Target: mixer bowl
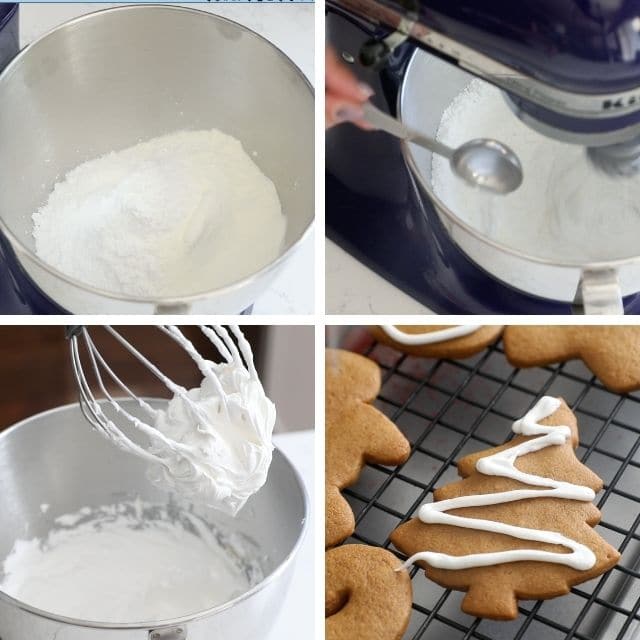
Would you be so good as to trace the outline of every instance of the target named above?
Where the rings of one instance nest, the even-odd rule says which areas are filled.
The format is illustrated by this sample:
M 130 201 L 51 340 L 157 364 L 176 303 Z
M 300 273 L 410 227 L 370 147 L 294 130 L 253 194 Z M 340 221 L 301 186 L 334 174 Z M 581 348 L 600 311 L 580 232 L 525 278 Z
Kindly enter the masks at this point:
M 255 541 L 266 558 L 263 564 L 265 579 L 241 596 L 227 603 L 197 614 L 178 619 L 127 624 L 89 622 L 63 617 L 36 609 L 14 599 L 0 591 L 0 631 L 2 640 L 129 640 L 211 640 L 216 637 L 246 640 L 265 637 L 284 601 L 296 554 L 305 531 L 307 519 L 307 498 L 300 478 L 286 458 L 276 449 L 265 486 L 249 500 L 236 518 L 201 508 L 193 511 L 223 528 L 241 533 Z M 99 506 L 137 498 L 153 503 L 166 504 L 170 496 L 150 483 L 146 475 L 147 463 L 120 450 L 91 429 L 78 405 L 69 405 L 33 416 L 0 434 L 0 560 L 8 555 L 16 538 L 45 536 L 58 516 L 76 511 L 83 506 Z M 123 400 L 125 407 L 133 413 L 140 414 L 136 401 Z M 166 401 L 150 400 L 152 406 L 166 406 Z M 39 505 L 44 503 L 51 505 L 44 515 Z M 176 496 L 179 506 L 189 507 Z
M 409 143 L 403 143 L 403 154 L 423 196 L 432 202 L 442 224 L 457 246 L 480 267 L 494 277 L 517 289 L 536 296 L 557 301 L 582 304 L 586 312 L 597 313 L 622 312 L 622 297 L 640 291 L 640 256 L 612 256 L 608 262 L 585 263 L 568 260 L 562 255 L 553 260 L 520 251 L 492 239 L 456 215 L 434 192 L 431 175 L 432 155 L 430 151 Z M 473 78 L 468 73 L 418 49 L 413 55 L 408 65 L 399 96 L 398 116 L 408 126 L 435 138 L 444 111 Z
M 62 25 L 22 51 L 0 75 L 0 224 L 14 251 L 5 256 L 13 270 L 23 269 L 45 294 L 65 310 L 75 313 L 152 313 L 157 312 L 236 313 L 243 311 L 266 289 L 311 227 L 314 215 L 314 91 L 300 70 L 276 47 L 252 31 L 223 18 L 192 9 L 162 5 L 141 5 L 113 8 L 89 14 Z M 280 256 L 257 273 L 215 291 L 185 291 L 184 296 L 169 298 L 130 297 L 90 287 L 50 267 L 35 255 L 31 214 L 44 204 L 56 181 L 82 162 L 173 131 L 217 128 L 239 139 L 261 169 L 275 184 L 288 224 Z

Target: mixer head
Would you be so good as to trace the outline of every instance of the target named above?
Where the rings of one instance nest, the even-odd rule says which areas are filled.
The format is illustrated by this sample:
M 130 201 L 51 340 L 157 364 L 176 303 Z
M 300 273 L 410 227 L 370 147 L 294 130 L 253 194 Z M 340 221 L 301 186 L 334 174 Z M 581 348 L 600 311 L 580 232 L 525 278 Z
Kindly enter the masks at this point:
M 513 110 L 523 122 L 545 135 L 562 141 L 587 147 L 589 157 L 598 168 L 615 175 L 632 175 L 640 165 L 640 4 L 635 0 L 522 0 L 518 2 L 481 0 L 329 0 L 336 10 L 366 20 L 374 37 L 361 48 L 360 59 L 363 64 L 380 67 L 383 57 L 408 40 L 504 90 Z

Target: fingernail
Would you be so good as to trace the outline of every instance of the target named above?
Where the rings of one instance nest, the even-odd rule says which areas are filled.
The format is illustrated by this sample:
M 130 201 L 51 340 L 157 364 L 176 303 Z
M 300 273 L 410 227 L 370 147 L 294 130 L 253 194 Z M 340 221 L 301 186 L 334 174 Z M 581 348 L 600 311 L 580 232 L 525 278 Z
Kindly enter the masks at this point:
M 364 116 L 364 112 L 360 107 L 350 106 L 342 106 L 337 109 L 334 114 L 337 121 L 341 121 L 342 122 L 362 119 Z
M 359 83 L 358 86 L 359 91 L 364 99 L 368 99 L 372 96 L 374 95 L 374 91 L 368 84 L 364 83 Z

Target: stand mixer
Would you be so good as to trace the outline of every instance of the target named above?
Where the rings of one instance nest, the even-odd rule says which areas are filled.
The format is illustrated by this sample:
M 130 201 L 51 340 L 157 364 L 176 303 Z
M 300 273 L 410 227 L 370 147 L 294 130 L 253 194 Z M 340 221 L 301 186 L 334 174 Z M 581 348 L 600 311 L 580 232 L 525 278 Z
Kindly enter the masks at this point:
M 491 0 L 467 0 L 453 3 L 442 0 L 330 0 L 327 18 L 327 39 L 358 76 L 374 88 L 376 105 L 429 135 L 437 131 L 440 114 L 474 76 L 501 88 L 510 108 L 523 124 L 550 138 L 585 148 L 594 169 L 623 182 L 638 179 L 640 140 L 640 2 L 633 0 L 528 0 L 517 3 Z M 327 132 L 327 235 L 362 262 L 437 313 L 638 313 L 640 309 L 640 256 L 618 255 L 596 262 L 541 258 L 520 253 L 487 237 L 461 220 L 436 197 L 423 167 L 430 166 L 430 157 L 381 133 L 368 133 L 343 125 Z

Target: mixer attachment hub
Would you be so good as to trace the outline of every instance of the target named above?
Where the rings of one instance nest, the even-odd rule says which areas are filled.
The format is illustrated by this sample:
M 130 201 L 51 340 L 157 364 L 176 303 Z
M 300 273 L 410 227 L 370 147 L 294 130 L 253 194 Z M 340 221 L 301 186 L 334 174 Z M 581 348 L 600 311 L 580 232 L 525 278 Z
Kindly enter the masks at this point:
M 627 177 L 637 175 L 640 170 L 640 135 L 630 140 L 616 144 L 587 148 L 587 155 L 591 162 L 596 168 L 613 177 Z
M 149 631 L 149 640 L 186 640 L 187 637 L 185 629 L 181 627 L 176 628 L 172 628 L 156 630 Z
M 393 31 L 384 39 L 373 38 L 365 42 L 361 47 L 358 58 L 360 62 L 364 67 L 377 71 L 379 71 L 385 67 L 389 57 L 397 47 L 407 41 L 408 37 L 406 34 L 400 31 Z

